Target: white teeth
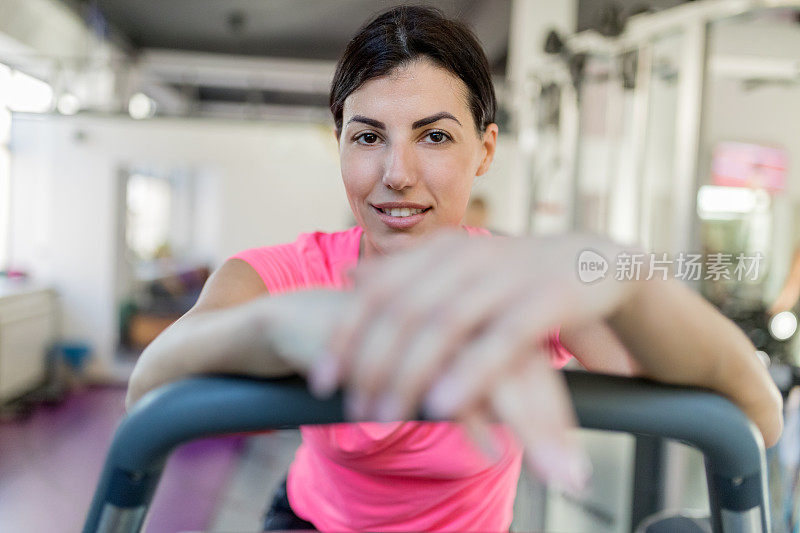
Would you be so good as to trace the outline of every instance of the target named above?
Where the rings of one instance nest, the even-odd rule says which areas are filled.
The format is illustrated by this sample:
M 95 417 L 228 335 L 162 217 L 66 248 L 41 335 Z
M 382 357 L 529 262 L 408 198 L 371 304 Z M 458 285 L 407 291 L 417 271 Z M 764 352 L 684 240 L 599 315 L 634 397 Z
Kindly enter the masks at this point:
M 424 209 L 396 208 L 390 208 L 388 209 L 381 209 L 381 211 L 393 217 L 407 217 L 416 214 L 421 213 Z

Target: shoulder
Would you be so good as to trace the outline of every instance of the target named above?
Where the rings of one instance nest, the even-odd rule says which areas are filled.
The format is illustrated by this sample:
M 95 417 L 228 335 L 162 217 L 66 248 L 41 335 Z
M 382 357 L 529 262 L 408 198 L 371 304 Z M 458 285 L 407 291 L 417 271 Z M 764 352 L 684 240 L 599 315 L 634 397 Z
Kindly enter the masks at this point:
M 299 253 L 321 253 L 325 255 L 335 255 L 352 251 L 353 247 L 357 249 L 362 231 L 362 227 L 355 226 L 342 231 L 332 232 L 325 232 L 319 231 L 308 233 L 301 233 L 293 244 Z
M 343 231 L 333 232 L 326 232 L 320 231 L 300 233 L 296 239 L 291 242 L 250 248 L 239 252 L 230 257 L 242 259 L 246 261 L 253 259 L 257 260 L 264 259 L 291 261 L 305 254 L 312 254 L 321 253 L 328 254 L 333 253 L 339 248 L 353 243 L 357 233 L 359 237 L 361 228 L 356 226 Z
M 356 254 L 361 228 L 357 226 L 340 232 L 326 232 L 318 231 L 300 234 L 293 242 L 247 249 L 233 255 L 228 259 L 239 259 L 249 264 L 259 275 L 270 293 L 278 293 L 314 285 L 327 285 L 331 277 L 332 266 L 341 262 L 341 257 L 352 254 L 354 245 Z
M 246 263 L 235 259 L 227 261 L 209 277 L 193 307 L 187 314 L 216 309 L 237 305 L 261 296 L 268 292 L 258 274 Z

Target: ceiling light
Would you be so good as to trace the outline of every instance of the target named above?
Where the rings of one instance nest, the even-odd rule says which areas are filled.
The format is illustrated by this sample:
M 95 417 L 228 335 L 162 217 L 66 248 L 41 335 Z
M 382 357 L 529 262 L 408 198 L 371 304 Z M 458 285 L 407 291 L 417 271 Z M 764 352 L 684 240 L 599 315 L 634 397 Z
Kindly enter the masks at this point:
M 796 315 L 790 311 L 783 311 L 772 317 L 769 322 L 769 330 L 771 335 L 778 340 L 786 340 L 793 336 L 797 329 L 798 323 Z
M 61 95 L 58 100 L 57 107 L 58 112 L 64 115 L 75 115 L 80 109 L 80 101 L 74 94 L 67 92 Z
M 129 100 L 128 111 L 131 117 L 135 119 L 142 119 L 151 118 L 155 113 L 155 102 L 145 94 L 141 93 L 133 94 Z

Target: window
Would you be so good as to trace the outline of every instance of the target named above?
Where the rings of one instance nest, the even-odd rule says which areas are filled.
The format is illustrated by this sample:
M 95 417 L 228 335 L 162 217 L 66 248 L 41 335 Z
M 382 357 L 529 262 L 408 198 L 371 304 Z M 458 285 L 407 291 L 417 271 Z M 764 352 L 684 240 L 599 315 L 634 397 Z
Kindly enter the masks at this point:
M 0 63 L 0 271 L 7 270 L 14 266 L 9 264 L 9 251 L 11 224 L 11 198 L 10 153 L 9 144 L 11 132 L 12 118 L 11 111 L 41 113 L 51 111 L 53 99 L 53 91 L 51 86 L 46 82 Z
M 6 107 L 7 99 L 4 90 L 0 88 L 0 271 L 9 269 L 8 263 L 11 201 L 10 172 L 10 154 L 8 146 L 11 130 L 11 111 Z M 9 71 L 6 67 L 0 63 L 0 87 L 4 85 L 3 75 Z
M 166 179 L 140 174 L 132 174 L 127 180 L 127 211 L 126 240 L 128 248 L 134 253 L 137 259 L 147 261 L 158 257 L 170 246 L 170 226 L 172 215 L 172 188 L 170 182 Z

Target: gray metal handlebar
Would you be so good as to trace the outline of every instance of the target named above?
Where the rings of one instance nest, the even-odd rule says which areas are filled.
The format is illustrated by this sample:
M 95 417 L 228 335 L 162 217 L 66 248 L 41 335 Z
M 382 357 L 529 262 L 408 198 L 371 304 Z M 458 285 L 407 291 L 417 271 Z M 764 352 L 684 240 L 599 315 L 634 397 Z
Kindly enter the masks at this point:
M 341 392 L 322 402 L 309 394 L 302 378 L 260 379 L 229 376 L 208 376 L 187 379 L 164 386 L 144 396 L 117 429 L 84 527 L 84 533 L 140 531 L 167 458 L 180 445 L 195 439 L 217 435 L 294 428 L 307 425 L 345 422 Z M 699 449 L 705 456 L 713 528 L 715 532 L 769 531 L 765 457 L 762 436 L 745 415 L 728 400 L 711 392 L 658 384 L 647 380 L 565 371 L 565 376 L 580 425 L 584 428 L 635 433 L 679 440 Z M 423 414 L 417 420 L 429 420 Z

